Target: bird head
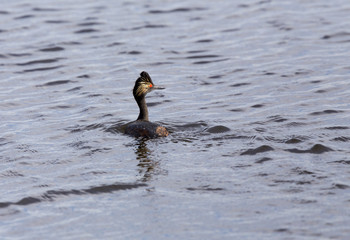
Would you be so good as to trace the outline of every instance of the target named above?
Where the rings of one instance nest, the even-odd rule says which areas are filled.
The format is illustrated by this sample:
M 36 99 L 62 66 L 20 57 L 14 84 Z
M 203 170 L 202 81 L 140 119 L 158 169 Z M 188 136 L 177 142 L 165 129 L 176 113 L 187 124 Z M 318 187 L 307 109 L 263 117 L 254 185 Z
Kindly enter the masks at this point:
M 136 80 L 135 85 L 133 90 L 133 94 L 136 99 L 137 96 L 137 98 L 145 96 L 147 93 L 156 88 L 153 83 L 151 78 L 147 72 L 144 71 L 140 73 L 140 77 Z

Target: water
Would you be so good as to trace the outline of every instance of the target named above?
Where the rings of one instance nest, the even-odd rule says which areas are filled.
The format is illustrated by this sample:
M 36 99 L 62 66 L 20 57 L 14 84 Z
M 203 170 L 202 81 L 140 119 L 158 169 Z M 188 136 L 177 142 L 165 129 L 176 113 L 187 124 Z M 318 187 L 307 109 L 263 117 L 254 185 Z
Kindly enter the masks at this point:
M 213 2 L 135 1 L 3 1 L 0 13 L 0 83 L 0 160 L 1 164 L 0 233 L 2 239 L 348 239 L 350 214 L 349 149 L 350 144 L 349 109 L 350 2 L 343 0 L 331 1 L 217 1 Z M 137 118 L 138 112 L 131 90 L 140 71 L 149 71 L 155 84 L 165 86 L 165 90 L 150 93 L 147 98 L 151 120 L 163 124 L 171 133 L 168 138 L 146 140 L 133 138 L 120 133 L 124 124 Z

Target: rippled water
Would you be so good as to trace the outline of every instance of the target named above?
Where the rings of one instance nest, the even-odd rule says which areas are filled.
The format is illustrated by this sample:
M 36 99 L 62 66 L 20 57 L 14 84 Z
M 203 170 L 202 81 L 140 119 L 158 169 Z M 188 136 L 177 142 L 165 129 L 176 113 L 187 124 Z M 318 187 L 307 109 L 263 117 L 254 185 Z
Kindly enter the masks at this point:
M 330 1 L 187 1 L 183 2 L 169 1 L 53 1 L 3 1 L 0 13 L 0 83 L 0 154 L 1 169 L 0 234 L 2 239 L 348 239 L 350 215 L 350 125 L 350 87 L 350 3 L 344 0 Z M 170 137 L 158 139 L 135 139 L 121 133 L 122 126 L 138 117 L 138 110 L 131 91 L 135 80 L 142 70 L 148 71 L 156 84 L 166 87 L 164 91 L 152 92 L 147 97 L 151 120 L 164 124 L 171 132 Z

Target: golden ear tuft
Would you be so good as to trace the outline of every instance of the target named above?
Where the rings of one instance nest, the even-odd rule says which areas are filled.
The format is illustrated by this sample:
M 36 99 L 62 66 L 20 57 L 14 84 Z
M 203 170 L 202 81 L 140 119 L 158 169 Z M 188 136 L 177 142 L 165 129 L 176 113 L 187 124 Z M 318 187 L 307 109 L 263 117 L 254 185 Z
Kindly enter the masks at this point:
M 143 85 L 142 83 L 138 85 L 136 90 L 136 94 L 137 96 L 141 96 L 147 93 L 147 89 L 144 84 Z

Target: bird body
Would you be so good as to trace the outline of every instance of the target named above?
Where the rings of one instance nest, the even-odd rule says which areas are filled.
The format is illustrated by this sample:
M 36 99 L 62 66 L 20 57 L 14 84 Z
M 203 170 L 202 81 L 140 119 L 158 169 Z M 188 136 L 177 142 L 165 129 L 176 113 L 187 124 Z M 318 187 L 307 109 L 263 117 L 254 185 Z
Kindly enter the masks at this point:
M 165 127 L 161 126 L 158 124 L 147 121 L 141 120 L 136 120 L 136 121 L 129 123 L 126 128 L 125 133 L 129 135 L 131 135 L 135 137 L 145 137 L 150 138 L 163 137 L 168 136 L 168 132 Z

